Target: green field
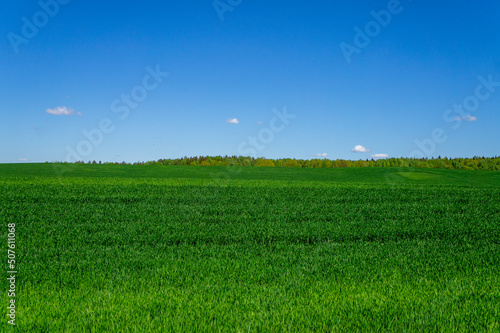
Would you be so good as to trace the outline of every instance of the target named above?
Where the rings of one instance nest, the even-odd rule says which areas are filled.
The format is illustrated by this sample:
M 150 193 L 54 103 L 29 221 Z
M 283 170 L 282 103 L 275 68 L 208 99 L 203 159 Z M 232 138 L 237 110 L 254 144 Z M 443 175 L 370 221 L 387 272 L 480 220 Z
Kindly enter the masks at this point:
M 483 331 L 500 332 L 500 172 L 395 168 L 306 169 L 296 168 L 145 166 L 26 164 L 0 164 L 0 219 L 4 228 L 4 276 L 7 276 L 7 225 L 15 222 L 17 271 L 16 292 L 16 332 L 260 332 Z M 1 304 L 6 315 L 8 283 L 5 278 Z M 7 316 L 3 315 L 3 330 L 8 331 Z

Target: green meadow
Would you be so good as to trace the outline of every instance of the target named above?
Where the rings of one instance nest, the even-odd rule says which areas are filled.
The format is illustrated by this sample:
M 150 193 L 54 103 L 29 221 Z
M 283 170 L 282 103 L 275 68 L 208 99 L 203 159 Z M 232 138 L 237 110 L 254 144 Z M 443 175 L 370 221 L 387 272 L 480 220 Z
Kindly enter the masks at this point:
M 500 172 L 434 169 L 394 168 L 340 168 L 334 169 L 53 164 L 0 164 L 0 219 L 3 229 L 4 277 L 7 273 L 7 225 L 14 223 L 16 231 L 16 332 L 391 332 L 500 331 Z M 2 294 L 3 331 L 15 331 L 7 323 L 8 281 L 4 278 Z

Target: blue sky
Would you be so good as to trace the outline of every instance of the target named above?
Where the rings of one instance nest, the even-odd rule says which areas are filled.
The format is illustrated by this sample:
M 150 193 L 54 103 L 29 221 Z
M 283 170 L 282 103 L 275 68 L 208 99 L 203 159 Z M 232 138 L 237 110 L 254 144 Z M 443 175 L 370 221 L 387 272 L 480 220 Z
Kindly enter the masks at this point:
M 0 104 L 2 115 L 0 126 L 0 162 L 36 162 L 73 160 L 122 161 L 132 162 L 200 155 L 251 155 L 272 158 L 288 157 L 305 159 L 317 157 L 356 159 L 390 156 L 465 157 L 499 155 L 498 129 L 500 122 L 500 4 L 495 1 L 476 2 L 458 1 L 452 3 L 408 0 L 340 2 L 320 1 L 311 2 L 295 1 L 280 2 L 235 0 L 173 1 L 91 1 L 43 0 L 39 2 L 13 2 L 1 12 Z

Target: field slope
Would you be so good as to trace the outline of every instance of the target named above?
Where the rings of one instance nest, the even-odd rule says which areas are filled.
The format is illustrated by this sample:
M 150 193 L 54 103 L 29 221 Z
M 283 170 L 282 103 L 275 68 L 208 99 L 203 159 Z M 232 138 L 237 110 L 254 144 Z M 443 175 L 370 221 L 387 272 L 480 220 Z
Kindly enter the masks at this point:
M 159 332 L 223 332 L 454 331 L 500 331 L 500 172 L 390 168 L 330 169 L 88 165 L 0 164 L 0 220 L 4 227 L 3 244 L 7 244 L 7 223 L 16 223 L 18 277 L 16 299 L 18 317 L 16 332 L 112 332 L 116 331 Z M 2 306 L 6 310 L 8 284 L 4 282 Z M 5 316 L 1 327 L 8 328 Z

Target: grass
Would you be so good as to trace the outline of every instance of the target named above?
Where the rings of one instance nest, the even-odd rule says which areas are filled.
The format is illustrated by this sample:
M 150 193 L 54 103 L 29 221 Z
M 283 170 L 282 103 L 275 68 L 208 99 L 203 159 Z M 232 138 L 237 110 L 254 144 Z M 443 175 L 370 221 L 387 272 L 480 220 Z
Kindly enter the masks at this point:
M 16 222 L 19 278 L 16 299 L 18 306 L 17 331 L 22 332 L 149 332 L 173 331 L 182 332 L 214 331 L 229 332 L 448 331 L 500 331 L 500 178 L 498 172 L 385 168 L 315 169 L 146 166 L 74 165 L 62 172 L 51 164 L 0 165 L 0 218 L 4 224 Z M 2 302 L 6 307 L 7 297 L 3 291 Z

